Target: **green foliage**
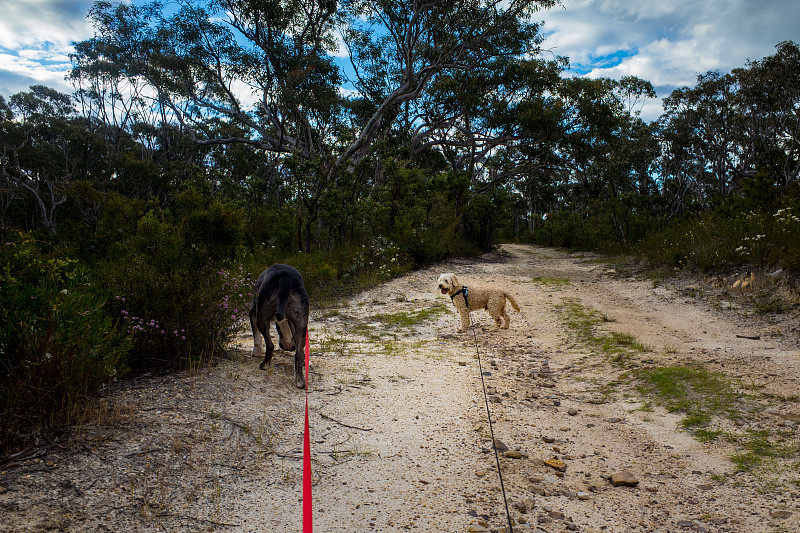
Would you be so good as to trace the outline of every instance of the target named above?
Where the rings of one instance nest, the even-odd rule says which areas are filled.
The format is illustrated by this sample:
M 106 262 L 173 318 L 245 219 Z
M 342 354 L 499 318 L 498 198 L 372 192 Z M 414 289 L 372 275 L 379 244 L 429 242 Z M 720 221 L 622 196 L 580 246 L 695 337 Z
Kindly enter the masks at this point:
M 136 371 L 179 368 L 223 354 L 227 344 L 238 329 L 251 301 L 254 281 L 241 265 L 234 268 L 225 267 L 238 244 L 237 235 L 238 221 L 223 207 L 213 202 L 204 207 L 194 203 L 176 227 L 166 220 L 167 213 L 152 210 L 140 218 L 134 233 L 125 237 L 111 247 L 109 259 L 101 268 L 104 284 L 114 296 L 108 305 L 110 314 L 122 320 L 133 341 L 128 360 L 129 367 Z M 208 227 L 208 234 L 203 235 L 203 227 Z
M 125 372 L 124 359 L 130 344 L 128 337 L 103 310 L 103 299 L 77 262 L 25 234 L 11 234 L 0 248 L 0 429 L 0 447 L 18 446 L 30 441 L 34 433 L 74 422 L 80 417 L 86 405 L 105 383 Z
M 633 248 L 636 252 L 646 258 L 654 266 L 666 265 L 672 267 L 708 270 L 740 265 L 750 265 L 756 267 L 781 267 L 795 271 L 800 270 L 800 202 L 788 195 L 781 206 L 767 211 L 761 209 L 743 213 L 735 213 L 725 206 L 704 215 L 685 218 L 682 222 L 669 225 L 660 233 L 643 240 Z

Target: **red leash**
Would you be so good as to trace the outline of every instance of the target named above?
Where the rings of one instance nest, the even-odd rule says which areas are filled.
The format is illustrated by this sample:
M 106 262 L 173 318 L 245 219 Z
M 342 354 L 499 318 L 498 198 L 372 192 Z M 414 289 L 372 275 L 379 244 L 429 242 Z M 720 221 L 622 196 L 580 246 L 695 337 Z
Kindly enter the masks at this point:
M 308 408 L 308 390 L 310 347 L 308 334 L 307 332 L 305 344 L 305 370 L 306 384 L 305 413 L 304 435 L 303 456 L 303 533 L 312 533 L 313 529 L 312 502 L 311 492 L 312 488 L 311 463 L 310 442 Z

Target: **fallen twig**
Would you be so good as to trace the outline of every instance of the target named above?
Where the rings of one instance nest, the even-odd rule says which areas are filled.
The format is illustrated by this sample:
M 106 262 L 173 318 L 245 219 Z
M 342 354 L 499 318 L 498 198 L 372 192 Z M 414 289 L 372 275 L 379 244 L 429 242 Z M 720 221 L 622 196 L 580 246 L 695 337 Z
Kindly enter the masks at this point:
M 346 424 L 335 419 L 323 413 L 320 413 L 320 416 L 324 419 L 332 421 L 345 427 L 362 431 L 372 431 L 372 428 L 363 428 L 350 425 Z
M 161 518 L 173 518 L 177 519 L 190 520 L 210 524 L 215 526 L 238 527 L 241 525 L 239 524 L 218 522 L 207 519 L 193 517 L 185 515 L 179 515 L 171 513 L 163 512 L 165 513 L 159 513 L 157 516 Z
M 7 466 L 13 463 L 20 463 L 26 460 L 40 457 L 46 455 L 49 450 L 46 446 L 39 448 L 30 448 L 14 454 L 11 454 L 0 457 L 0 465 L 4 465 Z
M 137 451 L 126 454 L 125 457 L 127 458 L 135 456 L 149 454 L 154 452 L 158 452 L 164 450 L 161 448 L 151 448 L 153 449 L 149 449 L 141 450 Z
M 742 335 L 737 334 L 736 337 L 739 338 L 753 340 L 760 340 L 760 336 L 758 335 L 754 336 L 750 336 Z

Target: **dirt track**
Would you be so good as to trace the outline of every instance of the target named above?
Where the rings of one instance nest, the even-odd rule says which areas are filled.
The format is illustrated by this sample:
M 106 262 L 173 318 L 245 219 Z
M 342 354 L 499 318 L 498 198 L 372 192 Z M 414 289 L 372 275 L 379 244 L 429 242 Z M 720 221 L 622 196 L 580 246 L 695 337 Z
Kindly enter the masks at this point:
M 797 421 L 800 417 L 800 336 L 795 315 L 751 315 L 702 284 L 685 287 L 621 278 L 595 257 L 508 244 L 499 253 L 415 272 L 331 308 L 315 310 L 312 319 L 311 421 L 316 532 L 397 531 L 458 532 L 504 530 L 508 525 L 490 438 L 478 359 L 480 354 L 495 437 L 509 448 L 500 460 L 514 531 L 652 532 L 699 531 L 800 531 Z M 0 531 L 301 531 L 301 459 L 303 395 L 292 386 L 290 357 L 278 351 L 273 372 L 259 372 L 257 361 L 246 356 L 252 342 L 243 335 L 238 357 L 203 372 L 125 382 L 110 398 L 100 422 L 81 428 L 69 448 L 50 447 L 47 454 L 6 465 L 0 477 Z M 675 365 L 704 367 L 727 375 L 738 389 L 740 418 L 714 420 L 713 427 L 733 436 L 766 431 L 780 441 L 786 457 L 770 457 L 751 471 L 739 472 L 730 457 L 743 451 L 745 439 L 719 438 L 705 444 L 680 427 L 682 413 L 669 413 L 639 387 L 638 371 Z M 473 313 L 476 333 L 456 334 L 458 321 L 449 298 L 436 292 L 435 279 L 444 271 L 456 272 L 463 283 L 499 284 L 511 290 L 522 308 L 506 331 L 490 332 L 487 313 Z M 606 318 L 596 324 L 596 335 L 622 334 L 640 348 L 612 357 L 568 327 L 570 308 Z M 613 486 L 608 476 L 627 471 L 638 482 L 635 487 Z M 554 458 L 564 464 L 563 472 L 543 463 Z

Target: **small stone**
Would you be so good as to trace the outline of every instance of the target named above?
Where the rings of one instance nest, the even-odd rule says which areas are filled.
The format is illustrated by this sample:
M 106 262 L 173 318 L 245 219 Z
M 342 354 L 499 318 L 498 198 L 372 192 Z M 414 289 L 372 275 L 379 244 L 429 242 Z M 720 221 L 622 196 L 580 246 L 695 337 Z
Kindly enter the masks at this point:
M 476 471 L 475 473 L 477 477 L 484 477 L 486 474 L 486 472 L 484 471 Z
M 705 491 L 712 490 L 713 488 L 713 486 L 708 484 L 702 484 L 697 487 L 701 490 Z
M 6 494 L 8 491 L 5 487 L 1 486 L 0 487 L 0 495 Z
M 545 443 L 553 443 L 555 440 L 555 438 L 548 436 L 543 436 L 542 439 Z
M 494 439 L 495 448 L 496 448 L 498 452 L 503 453 L 509 450 L 509 447 L 504 443 L 498 439 Z
M 478 525 L 468 526 L 467 531 L 469 533 L 485 533 L 489 531 L 489 530 L 482 526 Z
M 610 481 L 613 487 L 617 487 L 622 486 L 633 487 L 637 486 L 639 482 L 634 475 L 629 472 L 624 471 L 622 472 L 615 473 L 610 476 Z
M 505 452 L 504 456 L 507 458 L 514 459 L 519 459 L 523 458 L 523 454 L 521 451 L 515 450 L 510 450 Z
M 782 510 L 771 511 L 771 516 L 773 519 L 777 519 L 784 520 L 790 518 L 792 515 L 792 513 L 788 511 Z
M 552 511 L 548 514 L 550 518 L 556 520 L 564 520 L 565 516 L 563 513 L 556 511 Z
M 623 421 L 621 418 L 615 417 L 611 417 L 613 418 L 608 418 L 604 420 L 605 422 L 610 423 L 619 423 Z
M 567 467 L 565 463 L 555 458 L 552 458 L 545 461 L 544 462 L 545 465 L 549 466 L 559 472 L 565 472 Z
M 561 405 L 561 402 L 558 400 L 554 400 L 553 403 L 553 405 L 557 407 Z
M 694 528 L 696 525 L 692 522 L 688 520 L 681 520 L 677 522 L 677 525 L 682 528 Z
M 489 399 L 490 402 L 498 404 L 502 402 L 502 398 L 498 396 L 490 396 Z
M 587 492 L 578 492 L 577 495 L 576 495 L 579 500 L 588 500 L 591 498 L 591 494 Z
M 578 414 L 578 410 L 574 408 L 572 408 L 568 410 L 568 414 L 571 416 L 574 416 Z
M 466 366 L 467 364 L 467 362 L 465 361 L 458 361 L 458 365 L 461 366 Z

